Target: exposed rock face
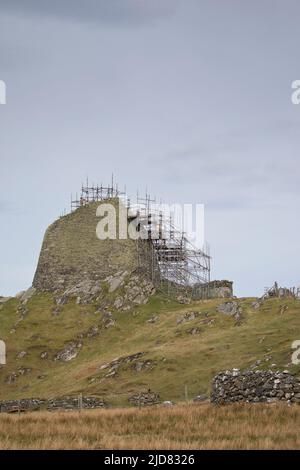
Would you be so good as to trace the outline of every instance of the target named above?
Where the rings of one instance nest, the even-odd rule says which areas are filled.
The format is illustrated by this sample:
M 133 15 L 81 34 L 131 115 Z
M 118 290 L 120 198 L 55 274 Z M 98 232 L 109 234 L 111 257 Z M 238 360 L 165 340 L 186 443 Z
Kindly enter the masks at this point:
M 96 227 L 100 220 L 95 214 L 100 202 L 88 204 L 57 220 L 47 229 L 33 283 L 34 287 L 42 291 L 52 291 L 63 292 L 69 289 L 75 289 L 75 296 L 84 287 L 84 294 L 86 290 L 82 283 L 102 280 L 119 272 L 132 271 L 137 267 L 136 245 L 132 239 L 122 240 L 99 240 L 96 235 Z M 110 200 L 118 210 L 118 200 Z
M 265 402 L 270 403 L 278 401 L 284 401 L 290 403 L 300 403 L 300 378 L 292 375 L 287 371 L 279 372 L 269 371 L 256 371 L 250 370 L 242 372 L 238 369 L 233 369 L 228 371 L 222 372 L 215 376 L 212 386 L 211 401 L 215 404 L 221 405 L 230 403 L 241 402 L 248 402 L 252 403 Z
M 136 361 L 142 357 L 145 353 L 143 352 L 139 352 L 134 354 L 117 358 L 110 362 L 111 363 L 103 364 L 100 368 L 101 370 L 108 369 L 108 371 L 106 375 L 106 377 L 115 375 L 117 371 L 122 365 L 127 364 L 133 363 L 136 364 Z
M 109 293 L 112 293 L 122 285 L 123 285 L 124 281 L 128 272 L 126 271 L 117 273 L 113 276 L 109 276 L 106 280 L 108 282 L 109 286 Z
M 100 281 L 93 281 L 86 279 L 77 284 L 72 286 L 68 288 L 61 294 L 56 298 L 56 305 L 60 306 L 64 305 L 69 299 L 75 297 L 77 304 L 86 304 L 90 302 L 98 296 L 101 292 L 101 288 Z
M 20 359 L 24 358 L 27 354 L 27 352 L 25 351 L 21 351 L 17 354 L 17 358 Z
M 102 364 L 99 369 L 101 374 L 94 375 L 89 378 L 89 383 L 93 383 L 95 382 L 102 383 L 108 379 L 117 378 L 121 368 L 130 369 L 137 373 L 148 372 L 158 365 L 158 360 L 154 359 L 147 359 L 143 357 L 147 353 L 143 352 L 137 352 L 137 353 L 125 356 L 118 357 L 108 363 Z M 160 360 L 165 361 L 165 357 Z
M 72 342 L 62 350 L 57 353 L 54 359 L 56 361 L 60 361 L 67 362 L 77 357 L 79 351 L 82 346 L 82 342 Z
M 150 296 L 155 293 L 155 289 L 153 285 L 149 280 L 142 276 L 137 274 L 133 274 L 130 276 L 122 276 L 121 278 L 119 274 L 117 277 L 117 282 L 113 284 L 114 290 L 122 287 L 122 293 L 114 300 L 113 307 L 119 310 L 124 311 L 129 310 L 132 306 L 137 305 L 146 304 L 148 301 Z M 111 285 L 114 278 L 109 280 Z
M 237 301 L 230 301 L 219 305 L 217 307 L 218 312 L 227 315 L 231 316 L 235 319 L 236 323 L 236 326 L 240 324 L 242 320 L 242 308 Z

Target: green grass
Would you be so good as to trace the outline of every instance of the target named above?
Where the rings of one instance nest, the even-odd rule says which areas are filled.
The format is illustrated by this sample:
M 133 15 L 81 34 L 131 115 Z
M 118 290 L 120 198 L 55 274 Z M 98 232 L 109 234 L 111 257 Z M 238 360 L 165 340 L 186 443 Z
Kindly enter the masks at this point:
M 19 301 L 13 298 L 0 308 L 0 335 L 7 345 L 7 365 L 0 368 L 0 399 L 35 397 L 45 398 L 81 392 L 101 397 L 111 405 L 128 405 L 128 397 L 144 388 L 150 388 L 160 394 L 162 399 L 178 401 L 184 399 L 184 386 L 188 387 L 189 399 L 200 393 L 209 393 L 212 376 L 221 370 L 236 367 L 246 369 L 257 360 L 261 360 L 260 369 L 270 368 L 273 363 L 277 365 L 274 369 L 288 369 L 294 373 L 299 373 L 299 366 L 288 366 L 291 360 L 291 343 L 300 337 L 300 301 L 272 299 L 265 301 L 260 310 L 254 310 L 251 305 L 253 299 L 241 299 L 244 319 L 241 326 L 236 326 L 233 318 L 217 312 L 216 308 L 223 300 L 198 301 L 188 305 L 179 304 L 160 295 L 154 295 L 146 305 L 136 307 L 127 312 L 111 311 L 117 321 L 116 326 L 102 331 L 95 337 L 82 339 L 83 346 L 76 358 L 66 363 L 52 360 L 56 353 L 71 341 L 77 340 L 78 335 L 99 322 L 101 315 L 94 304 L 78 305 L 71 301 L 64 305 L 60 316 L 53 316 L 54 298 L 49 294 L 37 294 L 27 303 L 28 313 L 18 325 L 15 332 L 11 331 L 20 314 L 16 313 Z M 120 356 L 126 356 L 139 352 L 146 353 L 139 361 L 149 360 L 154 367 L 136 373 L 131 364 L 124 364 L 118 369 L 116 377 L 105 379 L 106 370 L 99 369 L 102 365 Z M 19 377 L 16 383 L 5 383 L 6 376 L 17 371 L 19 367 L 30 368 L 30 372 Z M 177 318 L 188 311 L 202 312 L 195 320 L 177 325 Z M 159 320 L 153 324 L 146 322 L 154 313 L 159 315 Z M 280 307 L 283 303 L 289 307 L 284 314 L 280 316 Z M 23 350 L 28 354 L 22 359 L 17 358 L 17 353 Z M 199 334 L 192 335 L 187 331 L 193 328 L 199 328 Z M 50 355 L 45 361 L 39 357 L 44 350 Z M 268 361 L 264 360 L 269 356 L 273 357 Z

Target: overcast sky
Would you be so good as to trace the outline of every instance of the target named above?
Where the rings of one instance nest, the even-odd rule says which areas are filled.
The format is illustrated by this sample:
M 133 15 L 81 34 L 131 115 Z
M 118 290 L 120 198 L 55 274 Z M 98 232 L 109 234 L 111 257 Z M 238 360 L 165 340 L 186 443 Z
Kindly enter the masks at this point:
M 11 295 L 31 285 L 45 229 L 69 204 L 70 192 L 76 192 L 87 175 L 95 182 L 108 182 L 113 171 L 120 185 L 126 184 L 130 194 L 148 187 L 150 192 L 167 202 L 204 203 L 206 214 L 206 237 L 211 247 L 213 279 L 233 279 L 236 295 L 259 295 L 276 280 L 283 286 L 300 285 L 299 257 L 300 205 L 299 175 L 300 107 L 291 103 L 291 82 L 300 78 L 299 46 L 300 42 L 300 4 L 298 0 L 40 0 L 0 0 L 0 78 L 7 84 L 7 105 L 0 105 L 0 295 Z

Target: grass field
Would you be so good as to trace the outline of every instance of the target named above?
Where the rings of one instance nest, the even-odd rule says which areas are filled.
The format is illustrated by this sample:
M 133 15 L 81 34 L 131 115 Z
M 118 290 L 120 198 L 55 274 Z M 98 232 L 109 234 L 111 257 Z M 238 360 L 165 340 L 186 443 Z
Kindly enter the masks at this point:
M 252 309 L 253 299 L 238 299 L 243 309 L 243 321 L 241 326 L 235 326 L 235 319 L 217 312 L 217 305 L 225 301 L 221 299 L 195 302 L 185 306 L 155 294 L 146 305 L 138 306 L 127 312 L 112 311 L 116 321 L 115 327 L 102 330 L 97 337 L 81 339 L 83 345 L 77 357 L 69 362 L 53 361 L 56 352 L 98 322 L 101 315 L 94 304 L 78 305 L 73 300 L 67 303 L 58 317 L 51 314 L 54 303 L 51 294 L 37 294 L 27 303 L 28 313 L 13 332 L 12 328 L 19 317 L 17 311 L 18 299 L 9 300 L 0 310 L 0 337 L 7 343 L 7 365 L 0 368 L 0 399 L 45 398 L 82 394 L 99 397 L 111 406 L 123 407 L 129 404 L 128 400 L 131 395 L 149 388 L 160 394 L 161 400 L 172 400 L 177 403 L 185 399 L 185 386 L 187 386 L 189 400 L 201 393 L 209 393 L 213 376 L 221 370 L 235 367 L 246 369 L 260 359 L 259 369 L 286 369 L 295 374 L 299 374 L 300 366 L 291 365 L 292 342 L 300 338 L 300 302 L 290 299 L 273 299 L 265 301 L 259 310 Z M 117 357 L 139 353 L 145 353 L 139 361 L 121 364 L 114 377 L 105 377 L 108 369 L 102 369 L 103 364 L 111 362 Z M 178 318 L 190 311 L 199 312 L 198 317 L 189 322 L 178 324 Z M 150 363 L 140 370 L 135 367 L 137 362 L 142 360 Z M 7 377 L 15 372 L 19 375 L 13 383 L 8 383 Z M 147 322 L 155 313 L 159 319 L 154 323 Z M 48 351 L 48 359 L 40 359 L 43 351 Z M 26 351 L 26 357 L 18 358 L 19 351 Z M 282 315 L 281 310 L 283 305 L 287 308 Z M 191 334 L 191 329 L 196 329 L 197 334 Z M 21 367 L 26 373 L 18 373 Z
M 121 409 L 96 410 L 79 412 L 33 412 L 26 414 L 16 415 L 0 414 L 0 449 L 145 449 L 157 450 L 164 449 L 300 449 L 300 407 L 283 405 L 233 405 L 219 408 L 206 404 L 201 405 L 179 405 L 173 408 Z

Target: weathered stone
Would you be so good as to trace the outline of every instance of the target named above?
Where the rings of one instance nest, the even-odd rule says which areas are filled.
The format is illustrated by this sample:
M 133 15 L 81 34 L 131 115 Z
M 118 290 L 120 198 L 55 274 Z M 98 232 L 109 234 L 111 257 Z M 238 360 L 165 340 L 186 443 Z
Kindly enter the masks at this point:
M 223 314 L 232 316 L 235 320 L 235 325 L 238 326 L 241 324 L 242 320 L 242 307 L 235 301 L 231 301 L 223 303 L 217 306 L 217 310 L 219 313 L 223 313 Z
M 116 309 L 120 309 L 123 306 L 124 302 L 122 298 L 120 297 L 119 297 L 115 300 L 114 305 L 114 306 Z
M 129 401 L 132 405 L 144 407 L 145 406 L 152 406 L 160 403 L 160 398 L 158 394 L 154 392 L 153 393 L 150 389 L 146 392 L 142 392 L 134 395 L 129 398 Z
M 150 319 L 147 320 L 147 323 L 155 323 L 159 320 L 159 316 L 157 314 L 153 314 L 150 318 Z
M 114 276 L 108 278 L 107 281 L 109 285 L 109 293 L 111 293 L 115 291 L 117 289 L 123 284 L 124 280 L 128 273 L 127 271 L 126 271 L 122 273 L 118 273 Z
M 171 401 L 167 400 L 167 401 L 162 402 L 162 406 L 167 408 L 175 406 L 173 405 L 175 404 Z
M 257 301 L 253 301 L 251 305 L 253 309 L 258 310 L 261 306 L 261 302 Z
M 17 358 L 20 358 L 18 359 L 23 358 L 27 355 L 27 352 L 25 351 L 21 351 L 17 354 Z
M 211 397 L 211 401 L 216 404 L 223 404 L 237 402 L 266 402 L 271 403 L 276 399 L 288 402 L 294 399 L 293 402 L 298 402 L 297 391 L 300 384 L 300 379 L 288 373 L 288 371 L 284 372 L 267 370 L 268 371 L 255 371 L 250 370 L 242 372 L 237 369 L 232 370 L 219 373 L 213 380 Z
M 55 361 L 60 361 L 67 362 L 77 357 L 79 350 L 82 346 L 82 343 L 78 342 L 72 342 L 67 346 L 56 354 L 54 358 Z
M 187 312 L 185 313 L 181 316 L 177 318 L 177 324 L 181 324 L 194 320 L 201 315 L 201 312 L 191 311 L 192 312 Z
M 31 411 L 36 411 L 41 409 L 45 409 L 49 411 L 60 410 L 75 410 L 82 406 L 83 409 L 91 409 L 102 408 L 106 405 L 101 399 L 94 397 L 83 397 L 79 401 L 78 397 L 70 397 L 66 397 L 56 398 L 48 400 L 31 398 L 30 399 L 12 400 L 0 401 L 0 412 L 5 413 L 9 413 Z M 40 378 L 43 376 L 39 376 Z

